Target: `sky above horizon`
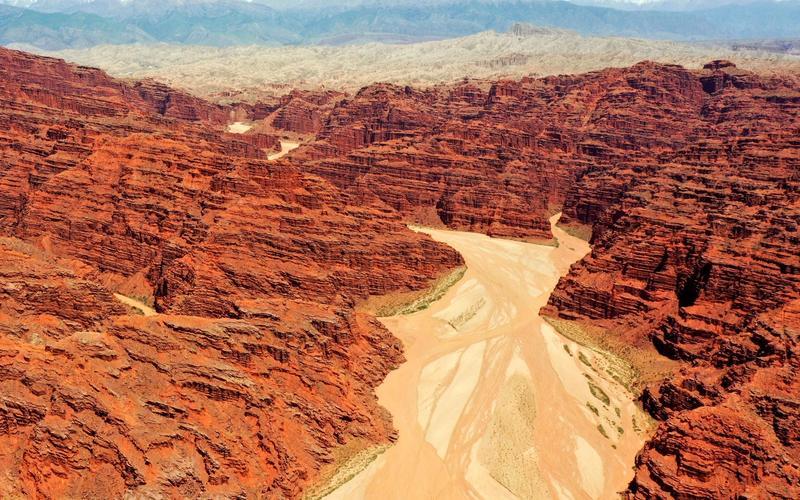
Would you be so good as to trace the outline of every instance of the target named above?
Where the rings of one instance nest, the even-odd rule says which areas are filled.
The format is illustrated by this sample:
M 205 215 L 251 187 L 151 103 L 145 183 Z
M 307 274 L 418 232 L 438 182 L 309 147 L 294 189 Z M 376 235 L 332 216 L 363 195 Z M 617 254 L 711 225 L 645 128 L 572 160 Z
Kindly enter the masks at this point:
M 454 0 L 242 0 L 244 1 L 258 3 L 274 7 L 282 8 L 304 6 L 350 6 L 362 4 L 373 4 L 377 3 L 396 4 L 412 3 L 417 5 L 447 3 Z M 688 5 L 694 4 L 701 5 L 711 3 L 742 3 L 741 0 L 716 1 L 698 0 L 567 0 L 573 3 L 617 5 L 651 5 L 667 3 L 678 3 Z M 59 0 L 0 0 L 1 3 L 23 7 L 30 6 L 38 3 L 57 4 Z M 96 0 L 66 0 L 62 3 L 76 4 L 81 3 L 91 3 Z M 128 3 L 134 2 L 138 0 L 115 0 L 121 3 Z M 183 0 L 187 3 L 198 0 Z M 214 1 L 212 0 L 199 0 L 202 1 Z

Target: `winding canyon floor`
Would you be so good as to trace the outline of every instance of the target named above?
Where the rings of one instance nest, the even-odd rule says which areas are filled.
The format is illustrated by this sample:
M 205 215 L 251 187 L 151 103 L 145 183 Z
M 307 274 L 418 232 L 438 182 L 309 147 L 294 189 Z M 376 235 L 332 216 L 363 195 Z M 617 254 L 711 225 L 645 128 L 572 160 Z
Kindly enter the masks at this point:
M 561 335 L 538 314 L 559 279 L 578 260 L 590 250 L 588 244 L 556 227 L 557 215 L 550 220 L 559 246 L 545 246 L 492 238 L 478 234 L 427 229 L 423 231 L 463 253 L 468 269 L 461 281 L 428 309 L 409 315 L 382 319 L 385 325 L 404 342 L 407 362 L 390 374 L 377 391 L 380 403 L 390 411 L 399 433 L 399 441 L 330 495 L 329 499 L 386 498 L 488 498 L 612 498 L 632 480 L 634 457 L 645 441 L 644 416 L 633 402 L 633 395 L 613 377 L 626 367 L 612 356 L 575 343 Z

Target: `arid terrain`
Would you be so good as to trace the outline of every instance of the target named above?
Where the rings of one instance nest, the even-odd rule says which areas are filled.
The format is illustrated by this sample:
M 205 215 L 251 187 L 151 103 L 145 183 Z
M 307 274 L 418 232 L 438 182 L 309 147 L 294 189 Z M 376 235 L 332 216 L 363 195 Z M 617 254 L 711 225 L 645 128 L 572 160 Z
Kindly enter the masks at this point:
M 248 497 L 358 496 L 382 489 L 426 495 L 597 498 L 621 491 L 629 498 L 797 498 L 800 494 L 800 366 L 796 355 L 800 327 L 800 77 L 780 66 L 754 72 L 719 58 L 689 67 L 649 61 L 584 73 L 541 77 L 489 78 L 416 86 L 374 82 L 357 90 L 304 88 L 237 103 L 234 93 L 214 103 L 151 79 L 116 79 L 100 70 L 0 48 L 0 494 L 12 497 Z
M 361 473 L 326 498 L 419 498 L 610 498 L 627 486 L 633 476 L 630 466 L 646 438 L 649 419 L 633 402 L 634 396 L 605 370 L 626 372 L 625 362 L 608 353 L 592 350 L 560 335 L 538 314 L 558 280 L 572 264 L 589 251 L 588 243 L 553 226 L 558 246 L 546 246 L 486 237 L 479 234 L 426 229 L 421 230 L 462 253 L 468 270 L 443 298 L 423 311 L 382 320 L 389 330 L 403 341 L 407 360 L 377 390 L 380 404 L 390 411 L 400 439 Z
M 386 82 L 424 87 L 465 78 L 490 79 L 580 73 L 611 67 L 625 67 L 644 60 L 681 65 L 695 69 L 712 59 L 726 58 L 735 61 L 740 68 L 764 72 L 800 71 L 800 56 L 745 49 L 735 51 L 723 44 L 695 45 L 685 43 L 613 37 L 591 37 L 564 30 L 517 25 L 508 33 L 487 32 L 460 38 L 423 43 L 394 45 L 373 43 L 361 45 L 334 46 L 272 47 L 240 46 L 224 48 L 160 44 L 152 45 L 111 45 L 46 53 L 80 64 L 102 68 L 114 76 L 124 78 L 154 78 L 199 95 L 220 98 L 238 98 L 256 99 L 266 93 L 282 94 L 293 88 L 316 90 L 321 87 L 352 92 L 375 82 Z
M 463 262 L 455 252 L 405 228 L 398 217 L 368 197 L 356 201 L 320 179 L 267 157 L 276 141 L 272 136 L 225 134 L 227 119 L 242 109 L 225 110 L 161 87 L 131 86 L 111 79 L 101 72 L 0 49 L 0 105 L 2 172 L 0 176 L 0 275 L 0 315 L 2 378 L 0 487 L 3 495 L 51 498 L 146 496 L 300 496 L 321 465 L 335 461 L 344 449 L 354 453 L 373 443 L 389 443 L 394 434 L 387 416 L 377 406 L 371 389 L 403 359 L 399 343 L 376 320 L 356 310 L 354 302 L 375 295 L 419 289 Z

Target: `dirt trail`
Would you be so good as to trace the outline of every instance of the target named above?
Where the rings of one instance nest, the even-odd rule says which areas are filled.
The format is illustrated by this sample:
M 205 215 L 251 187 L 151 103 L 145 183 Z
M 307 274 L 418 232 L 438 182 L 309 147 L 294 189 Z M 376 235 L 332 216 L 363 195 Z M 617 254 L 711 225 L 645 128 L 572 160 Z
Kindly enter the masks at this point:
M 134 308 L 138 310 L 145 316 L 153 316 L 158 314 L 156 310 L 151 307 L 140 301 L 124 295 L 115 292 L 114 296 L 117 300 L 130 307 Z
M 407 362 L 390 374 L 377 391 L 380 403 L 389 410 L 399 431 L 398 442 L 352 479 L 326 498 L 333 499 L 388 499 L 615 498 L 632 477 L 632 464 L 645 439 L 636 429 L 635 418 L 642 418 L 631 394 L 608 375 L 606 368 L 616 360 L 578 345 L 561 336 L 537 314 L 561 276 L 590 249 L 588 244 L 555 227 L 556 216 L 551 221 L 558 248 L 490 238 L 479 234 L 424 229 L 432 238 L 450 245 L 463 254 L 469 271 L 442 299 L 420 313 L 383 319 L 386 326 L 405 343 Z
M 293 150 L 299 147 L 301 143 L 297 142 L 285 141 L 281 141 L 281 151 L 277 153 L 272 154 L 268 156 L 268 160 L 276 160 L 284 156 Z

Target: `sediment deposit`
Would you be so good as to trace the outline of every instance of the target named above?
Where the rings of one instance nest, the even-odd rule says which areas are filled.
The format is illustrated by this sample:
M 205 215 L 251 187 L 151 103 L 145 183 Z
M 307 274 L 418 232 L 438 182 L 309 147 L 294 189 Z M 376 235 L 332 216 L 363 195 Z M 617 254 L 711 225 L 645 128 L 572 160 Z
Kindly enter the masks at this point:
M 559 246 L 548 246 L 491 238 L 482 234 L 420 229 L 459 251 L 465 258 L 467 272 L 439 301 L 421 312 L 382 319 L 387 328 L 403 341 L 407 359 L 377 390 L 380 404 L 391 411 L 400 439 L 356 477 L 329 496 L 327 500 L 355 498 L 420 499 L 436 498 L 459 499 L 472 497 L 498 499 L 611 498 L 626 487 L 633 476 L 630 466 L 646 438 L 647 418 L 633 402 L 633 394 L 610 374 L 621 361 L 605 352 L 583 346 L 558 334 L 538 313 L 561 275 L 589 250 L 587 243 L 554 227 Z

